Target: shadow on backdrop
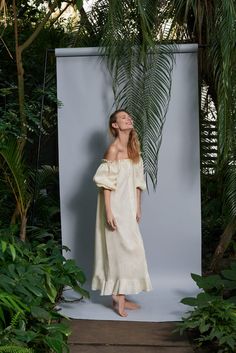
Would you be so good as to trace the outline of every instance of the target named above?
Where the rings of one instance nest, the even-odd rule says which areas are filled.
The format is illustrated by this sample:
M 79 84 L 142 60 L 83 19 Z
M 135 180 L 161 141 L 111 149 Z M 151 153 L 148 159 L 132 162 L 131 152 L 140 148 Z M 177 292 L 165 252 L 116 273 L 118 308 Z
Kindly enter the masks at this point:
M 84 287 L 90 292 L 91 300 L 94 301 L 106 304 L 107 300 L 101 297 L 100 296 L 99 292 L 91 292 L 91 282 L 93 273 L 94 259 L 95 227 L 96 218 L 97 200 L 98 189 L 93 181 L 93 177 L 99 164 L 100 164 L 107 146 L 106 141 L 106 132 L 94 132 L 88 140 L 87 157 L 88 155 L 87 164 L 80 176 L 78 184 L 78 188 L 71 199 L 68 206 L 75 220 L 74 224 L 73 235 L 74 243 L 72 244 L 73 250 L 76 254 L 77 264 L 82 270 L 86 270 L 85 274 L 87 279 L 86 283 Z M 81 152 L 78 150 L 78 159 Z

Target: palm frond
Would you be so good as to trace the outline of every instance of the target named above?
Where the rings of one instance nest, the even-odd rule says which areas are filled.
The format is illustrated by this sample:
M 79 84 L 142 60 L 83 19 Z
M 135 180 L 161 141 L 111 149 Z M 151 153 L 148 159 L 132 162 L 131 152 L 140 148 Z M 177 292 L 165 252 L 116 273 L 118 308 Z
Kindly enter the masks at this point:
M 211 39 L 211 45 L 209 51 L 209 58 L 212 64 L 213 72 L 216 82 L 218 97 L 217 105 L 218 107 L 218 122 L 219 140 L 218 144 L 219 152 L 219 163 L 224 162 L 223 159 L 228 159 L 232 144 L 235 137 L 233 126 L 235 119 L 235 107 L 234 102 L 236 97 L 231 94 L 235 91 L 236 84 L 235 63 L 235 58 L 236 50 L 235 46 L 236 30 L 236 6 L 234 1 L 230 0 L 226 2 L 218 1 L 218 6 L 216 6 L 214 19 L 215 25 L 214 35 Z
M 31 198 L 31 191 L 29 183 L 29 177 L 27 169 L 22 159 L 22 154 L 17 144 L 12 138 L 7 141 L 5 141 L 4 145 L 0 145 L 0 154 L 1 158 L 0 163 L 0 169 L 2 169 L 5 181 L 11 190 L 15 198 L 20 214 L 22 214 L 28 209 Z
M 161 141 L 162 129 L 164 123 L 169 101 L 171 82 L 171 75 L 173 66 L 174 58 L 173 52 L 168 45 L 162 46 L 158 45 L 158 34 L 163 28 L 157 26 L 156 15 L 159 10 L 157 1 L 147 1 L 136 0 L 131 2 L 125 1 L 108 1 L 109 5 L 106 25 L 102 42 L 102 46 L 105 50 L 108 66 L 113 78 L 113 86 L 116 108 L 125 108 L 132 114 L 141 143 L 143 154 L 145 170 L 150 178 L 155 189 L 157 178 L 157 171 L 158 153 Z
M 224 182 L 225 188 L 224 192 L 225 198 L 224 196 L 225 207 L 228 211 L 228 215 L 230 219 L 236 218 L 236 167 L 235 163 L 226 166 L 225 173 L 225 184 Z
M 37 188 L 40 189 L 44 188 L 50 185 L 50 184 L 54 184 L 54 186 L 56 182 L 58 185 L 58 176 L 59 178 L 58 171 L 58 167 L 54 166 L 47 165 L 43 165 L 38 171 L 37 176 Z

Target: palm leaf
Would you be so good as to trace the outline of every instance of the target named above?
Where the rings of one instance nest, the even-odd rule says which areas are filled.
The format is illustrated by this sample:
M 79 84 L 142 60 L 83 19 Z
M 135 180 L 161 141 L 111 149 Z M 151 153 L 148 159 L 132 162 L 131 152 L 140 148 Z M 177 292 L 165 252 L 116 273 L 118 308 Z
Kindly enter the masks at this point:
M 215 174 L 215 178 L 218 182 L 218 187 L 216 191 L 218 200 L 222 205 L 222 217 L 226 227 L 221 236 L 212 261 L 211 268 L 215 269 L 228 246 L 235 231 L 236 207 L 236 104 L 236 64 L 235 60 L 236 52 L 235 40 L 236 36 L 236 4 L 234 0 L 224 1 L 217 0 L 213 2 L 193 0 L 176 0 L 169 2 L 168 11 L 174 15 L 172 23 L 172 31 L 170 34 L 174 33 L 173 29 L 179 26 L 186 27 L 187 37 L 191 40 L 195 40 L 201 44 L 206 45 L 205 49 L 200 52 L 200 76 L 204 84 L 207 88 L 210 99 L 207 103 L 207 106 L 202 108 L 201 121 L 201 136 L 205 135 L 201 140 L 201 147 L 202 155 L 206 160 L 212 164 L 211 172 Z M 216 113 L 213 119 L 208 109 L 213 102 Z M 210 171 L 208 167 L 203 167 L 202 172 L 204 177 Z M 214 162 L 213 164 L 212 148 L 217 142 L 217 147 L 214 152 Z M 214 133 L 206 137 L 206 132 L 214 129 Z
M 18 210 L 21 215 L 25 213 L 29 206 L 31 199 L 31 189 L 29 183 L 29 174 L 25 165 L 22 159 L 22 154 L 17 144 L 12 138 L 7 141 L 5 141 L 4 145 L 0 145 L 0 154 L 1 158 L 0 163 L 0 169 L 2 169 L 5 181 L 11 190 L 15 198 L 17 204 Z
M 140 139 L 143 152 L 145 170 L 150 178 L 155 189 L 157 181 L 157 166 L 159 149 L 161 142 L 162 130 L 168 106 L 171 86 L 171 75 L 174 59 L 173 52 L 168 45 L 164 46 L 158 46 L 158 34 L 162 28 L 157 26 L 156 17 L 158 10 L 157 2 L 136 0 L 131 2 L 125 1 L 108 1 L 109 5 L 105 30 L 102 40 L 102 46 L 105 50 L 106 58 L 113 80 L 113 86 L 116 108 L 126 108 L 133 116 L 135 125 Z

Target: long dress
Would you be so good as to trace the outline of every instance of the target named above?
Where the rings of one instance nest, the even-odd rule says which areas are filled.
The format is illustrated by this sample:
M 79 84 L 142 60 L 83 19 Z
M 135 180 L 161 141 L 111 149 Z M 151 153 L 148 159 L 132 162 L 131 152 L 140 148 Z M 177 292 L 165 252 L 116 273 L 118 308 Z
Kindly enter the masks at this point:
M 146 190 L 146 185 L 143 173 L 143 162 L 141 156 L 139 162 L 135 163 L 130 159 L 123 159 L 116 161 L 110 161 L 103 159 L 100 164 L 93 179 L 99 188 L 96 221 L 95 244 L 95 250 L 94 273 L 92 281 L 92 290 L 101 290 L 101 295 L 122 294 L 136 294 L 142 291 L 150 291 L 152 287 L 148 272 L 143 241 L 136 218 L 137 200 L 137 195 L 136 188 Z M 106 222 L 104 195 L 103 188 L 111 190 L 110 199 L 111 209 L 117 225 L 117 229 L 112 231 L 109 227 Z

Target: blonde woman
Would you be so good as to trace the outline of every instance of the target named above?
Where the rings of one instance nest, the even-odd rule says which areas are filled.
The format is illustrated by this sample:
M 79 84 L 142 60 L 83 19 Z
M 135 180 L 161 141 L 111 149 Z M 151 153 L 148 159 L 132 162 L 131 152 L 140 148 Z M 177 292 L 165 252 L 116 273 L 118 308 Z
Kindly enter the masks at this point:
M 111 116 L 109 122 L 109 129 L 114 138 L 94 176 L 94 181 L 99 188 L 96 225 L 95 250 L 95 260 L 94 273 L 92 281 L 92 290 L 100 290 L 101 295 L 112 295 L 113 303 L 113 307 L 120 316 L 127 317 L 126 309 L 137 309 L 139 306 L 135 303 L 128 300 L 125 295 L 136 294 L 142 291 L 148 291 L 152 289 L 147 267 L 143 242 L 139 229 L 139 223 L 141 215 L 141 191 L 145 190 L 146 186 L 143 173 L 143 163 L 140 153 L 140 147 L 137 135 L 133 127 L 133 122 L 132 118 L 128 112 L 124 110 L 117 110 Z

